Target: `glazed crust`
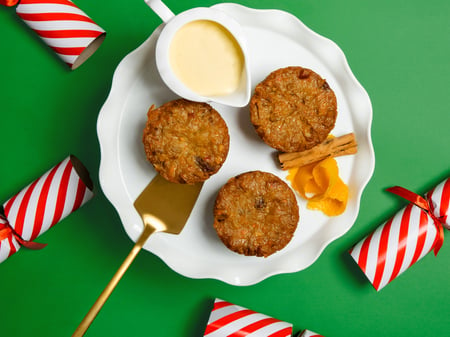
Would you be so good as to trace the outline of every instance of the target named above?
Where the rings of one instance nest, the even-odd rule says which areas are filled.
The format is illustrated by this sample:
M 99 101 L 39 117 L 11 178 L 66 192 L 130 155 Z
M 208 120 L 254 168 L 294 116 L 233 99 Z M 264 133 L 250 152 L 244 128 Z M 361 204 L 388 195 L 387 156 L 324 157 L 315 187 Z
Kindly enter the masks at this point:
M 240 254 L 251 256 L 262 256 L 266 257 L 285 247 L 291 240 L 297 227 L 299 219 L 299 211 L 297 202 L 293 192 L 286 183 L 276 176 L 270 173 L 258 171 L 253 171 L 244 173 L 232 178 L 220 189 L 214 205 L 214 226 L 220 239 L 229 249 Z
M 223 164 L 227 156 L 229 148 L 229 137 L 227 125 L 218 112 L 206 103 L 194 102 L 182 99 L 168 102 L 156 109 L 152 106 L 147 113 L 148 119 L 143 134 L 143 143 L 147 158 L 157 171 L 166 179 L 172 182 L 192 184 L 198 182 L 204 181 L 217 172 Z
M 257 133 L 268 145 L 282 152 L 295 152 L 307 150 L 324 141 L 334 127 L 337 115 L 337 101 L 333 91 L 325 80 L 312 70 L 297 66 L 293 66 L 279 69 L 271 73 L 260 83 L 256 87 L 249 106 L 251 119 Z

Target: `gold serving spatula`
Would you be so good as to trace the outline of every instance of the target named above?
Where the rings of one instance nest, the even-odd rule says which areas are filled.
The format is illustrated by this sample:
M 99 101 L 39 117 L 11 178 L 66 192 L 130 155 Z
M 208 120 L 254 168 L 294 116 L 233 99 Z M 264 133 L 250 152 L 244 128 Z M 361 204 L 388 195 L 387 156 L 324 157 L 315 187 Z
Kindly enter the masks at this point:
M 83 336 L 112 292 L 151 234 L 158 232 L 164 232 L 174 234 L 179 234 L 184 227 L 192 210 L 203 185 L 203 183 L 191 184 L 178 184 L 167 181 L 158 174 L 147 186 L 134 202 L 134 206 L 141 217 L 144 225 L 142 232 L 131 251 L 106 287 L 84 318 L 72 336 L 73 337 Z

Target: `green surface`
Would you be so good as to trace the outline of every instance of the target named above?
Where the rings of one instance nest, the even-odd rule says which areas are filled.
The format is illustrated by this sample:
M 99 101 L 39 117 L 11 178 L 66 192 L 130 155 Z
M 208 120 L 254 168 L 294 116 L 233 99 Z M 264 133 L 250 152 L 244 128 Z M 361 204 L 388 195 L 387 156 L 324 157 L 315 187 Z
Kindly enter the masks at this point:
M 147 252 L 140 253 L 85 336 L 202 336 L 214 297 L 218 297 L 292 323 L 296 332 L 306 328 L 329 336 L 447 336 L 449 325 L 447 316 L 450 303 L 449 278 L 450 242 L 445 242 L 437 258 L 429 254 L 379 293 L 375 291 L 346 253 L 348 248 L 390 216 L 404 204 L 383 189 L 398 184 L 421 194 L 449 175 L 450 103 L 448 96 L 450 85 L 450 1 L 384 0 L 379 1 L 335 0 L 246 0 L 238 3 L 254 8 L 276 8 L 291 12 L 316 32 L 333 40 L 342 48 L 355 75 L 368 92 L 373 104 L 372 136 L 376 155 L 375 172 L 363 195 L 359 216 L 351 230 L 330 245 L 313 265 L 304 271 L 271 277 L 254 286 L 236 287 L 214 280 L 197 280 L 185 278 L 172 271 L 158 258 Z M 106 39 L 94 56 L 75 71 L 69 71 L 39 39 L 17 18 L 12 8 L 0 8 L 1 51 L 0 58 L 1 141 L 0 196 L 1 203 L 70 153 L 77 155 L 90 171 L 96 186 L 96 197 L 37 240 L 49 244 L 43 251 L 22 250 L 0 265 L 0 336 L 10 337 L 33 336 L 70 336 L 133 245 L 126 235 L 116 212 L 101 192 L 98 181 L 100 154 L 96 133 L 96 122 L 99 111 L 108 94 L 114 70 L 122 58 L 142 43 L 161 22 L 142 0 L 75 0 L 76 4 L 108 32 Z M 194 6 L 209 6 L 216 2 L 204 0 L 186 1 L 166 0 L 167 5 L 176 13 Z

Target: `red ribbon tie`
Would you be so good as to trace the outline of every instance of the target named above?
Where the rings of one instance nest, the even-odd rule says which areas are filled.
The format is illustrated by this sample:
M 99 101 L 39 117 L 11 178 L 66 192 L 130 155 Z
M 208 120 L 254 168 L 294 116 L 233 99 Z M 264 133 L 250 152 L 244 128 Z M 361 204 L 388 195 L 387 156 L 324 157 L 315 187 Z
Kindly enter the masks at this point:
M 0 218 L 4 221 L 0 221 L 0 241 L 1 241 L 7 238 L 11 235 L 19 242 L 19 244 L 27 248 L 31 249 L 36 250 L 44 248 L 48 244 L 44 244 L 31 241 L 24 240 L 10 225 L 8 221 L 4 216 L 0 215 Z
M 0 4 L 5 6 L 10 7 L 14 6 L 20 1 L 18 0 L 0 0 Z
M 402 187 L 398 186 L 395 186 L 387 189 L 387 191 L 395 194 L 409 201 L 423 210 L 432 218 L 437 230 L 438 234 L 434 243 L 433 246 L 434 255 L 436 256 L 443 244 L 444 238 L 444 234 L 443 225 L 441 219 L 435 216 L 433 213 L 429 203 L 426 199 L 419 195 Z

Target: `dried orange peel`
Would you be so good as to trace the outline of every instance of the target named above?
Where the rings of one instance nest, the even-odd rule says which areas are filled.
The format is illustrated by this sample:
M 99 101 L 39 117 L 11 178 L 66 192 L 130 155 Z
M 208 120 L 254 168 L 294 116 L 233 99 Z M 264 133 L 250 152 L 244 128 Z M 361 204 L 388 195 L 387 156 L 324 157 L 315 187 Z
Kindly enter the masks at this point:
M 321 161 L 303 166 L 290 169 L 287 178 L 291 183 L 292 187 L 307 201 L 307 209 L 318 210 L 329 216 L 336 216 L 342 214 L 345 210 L 348 198 L 348 186 L 343 182 L 339 176 L 339 172 L 336 160 L 332 158 L 328 158 Z

